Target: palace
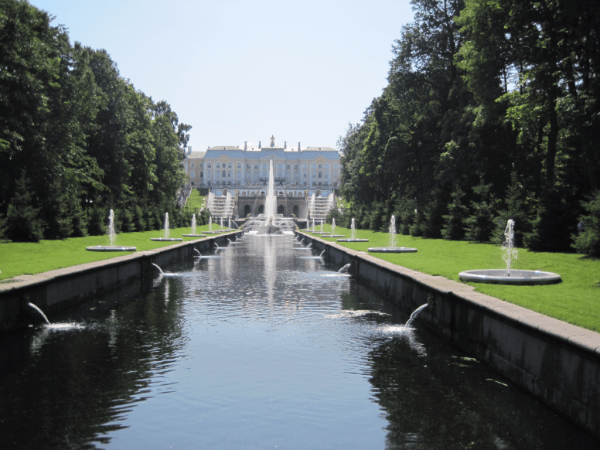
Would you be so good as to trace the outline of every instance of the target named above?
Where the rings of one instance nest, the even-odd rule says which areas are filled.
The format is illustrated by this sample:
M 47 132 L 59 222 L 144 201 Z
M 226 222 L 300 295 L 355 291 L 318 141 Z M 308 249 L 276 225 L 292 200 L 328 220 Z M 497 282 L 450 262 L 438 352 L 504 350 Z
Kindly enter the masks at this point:
M 302 147 L 299 142 L 297 148 L 275 145 L 275 138 L 271 137 L 270 146 L 266 147 L 251 148 L 245 143 L 243 148 L 236 146 L 214 146 L 201 153 L 188 150 L 183 164 L 190 181 L 190 188 L 206 188 L 210 190 L 209 196 L 213 204 L 207 205 L 213 215 L 229 217 L 255 215 L 262 213 L 269 178 L 270 162 L 273 161 L 275 187 L 278 199 L 278 213 L 299 218 L 315 217 L 315 212 L 310 214 L 308 201 L 314 194 L 316 198 L 330 199 L 339 187 L 340 173 L 340 154 L 336 149 L 329 147 Z M 225 212 L 215 206 L 222 203 L 219 198 L 225 198 L 228 192 L 232 196 L 234 205 Z

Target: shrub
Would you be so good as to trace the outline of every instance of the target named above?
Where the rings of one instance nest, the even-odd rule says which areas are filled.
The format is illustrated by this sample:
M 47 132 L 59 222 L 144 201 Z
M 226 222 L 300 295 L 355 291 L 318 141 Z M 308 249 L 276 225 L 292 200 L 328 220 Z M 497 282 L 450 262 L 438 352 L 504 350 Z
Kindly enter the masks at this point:
M 571 246 L 579 253 L 586 254 L 590 256 L 600 257 L 600 190 L 594 193 L 587 202 L 583 200 L 582 205 L 587 214 L 580 217 L 580 222 L 584 229 L 577 235 L 571 235 L 574 242 Z

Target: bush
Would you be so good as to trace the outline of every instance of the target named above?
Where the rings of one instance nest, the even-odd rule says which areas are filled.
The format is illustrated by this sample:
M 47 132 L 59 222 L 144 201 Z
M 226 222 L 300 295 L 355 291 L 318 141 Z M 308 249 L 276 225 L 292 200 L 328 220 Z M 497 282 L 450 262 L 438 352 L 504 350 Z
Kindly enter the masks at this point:
M 580 217 L 580 222 L 584 229 L 577 235 L 570 236 L 574 242 L 571 246 L 579 253 L 586 254 L 590 256 L 600 257 L 600 189 L 592 195 L 588 201 L 582 202 L 582 205 L 587 214 Z
M 144 217 L 144 212 L 139 205 L 133 205 L 132 210 L 132 216 L 133 214 L 132 220 L 136 231 L 146 231 L 147 227 L 146 221 Z
M 37 242 L 43 237 L 44 223 L 39 217 L 40 210 L 33 207 L 29 181 L 26 177 L 25 172 L 23 172 L 21 178 L 16 181 L 16 190 L 11 202 L 9 205 L 7 214 L 5 236 L 9 239 L 15 242 Z
M 506 209 L 499 211 L 494 220 L 496 226 L 492 233 L 491 241 L 498 245 L 502 245 L 505 240 L 504 230 L 509 219 L 514 220 L 514 247 L 523 247 L 523 238 L 525 234 L 531 232 L 531 221 L 528 216 L 529 202 L 523 187 L 518 181 L 515 171 L 511 175 L 511 183 L 508 187 L 506 192 L 505 201 Z

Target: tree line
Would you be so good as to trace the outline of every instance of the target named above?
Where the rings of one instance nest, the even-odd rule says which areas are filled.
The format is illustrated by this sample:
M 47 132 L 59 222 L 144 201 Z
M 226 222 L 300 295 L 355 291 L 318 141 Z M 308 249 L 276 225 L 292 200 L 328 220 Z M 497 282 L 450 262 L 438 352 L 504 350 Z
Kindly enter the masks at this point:
M 342 193 L 350 206 L 349 214 L 335 220 L 347 220 L 354 215 L 360 227 L 385 230 L 393 214 L 402 233 L 433 238 L 464 239 L 476 242 L 501 242 L 507 219 L 515 220 L 518 244 L 539 251 L 571 251 L 574 246 L 579 252 L 600 255 L 600 79 L 600 2 L 593 0 L 570 2 L 563 0 L 413 0 L 414 22 L 403 27 L 400 39 L 394 43 L 387 85 L 368 107 L 361 123 L 350 126 L 338 142 L 342 157 Z
M 105 50 L 94 50 L 77 42 L 71 44 L 65 27 L 50 25 L 54 17 L 24 1 L 0 0 L 0 236 L 17 241 L 35 241 L 42 238 L 62 238 L 103 233 L 109 208 L 115 209 L 122 231 L 160 228 L 165 211 L 170 212 L 171 222 L 176 222 L 181 214 L 176 201 L 178 190 L 185 184 L 185 173 L 181 164 L 188 141 L 190 126 L 180 122 L 177 115 L 166 101 L 155 102 L 120 75 L 116 64 Z

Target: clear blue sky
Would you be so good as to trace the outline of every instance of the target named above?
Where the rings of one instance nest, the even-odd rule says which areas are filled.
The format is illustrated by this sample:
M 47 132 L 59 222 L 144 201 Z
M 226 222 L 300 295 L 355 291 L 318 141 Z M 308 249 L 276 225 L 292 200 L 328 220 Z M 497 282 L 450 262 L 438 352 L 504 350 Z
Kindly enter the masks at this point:
M 166 100 L 184 123 L 192 125 L 190 144 L 196 152 L 213 145 L 243 145 L 244 141 L 266 144 L 272 134 L 278 144 L 296 145 L 300 140 L 303 146 L 335 146 L 339 136 L 344 133 L 349 122 L 359 122 L 373 98 L 379 95 L 386 84 L 392 45 L 400 36 L 402 26 L 413 19 L 409 0 L 304 0 L 300 1 L 182 0 L 30 0 L 31 4 L 56 16 L 54 23 L 67 26 L 71 40 L 96 49 L 105 48 L 118 65 L 121 75 L 156 101 Z

